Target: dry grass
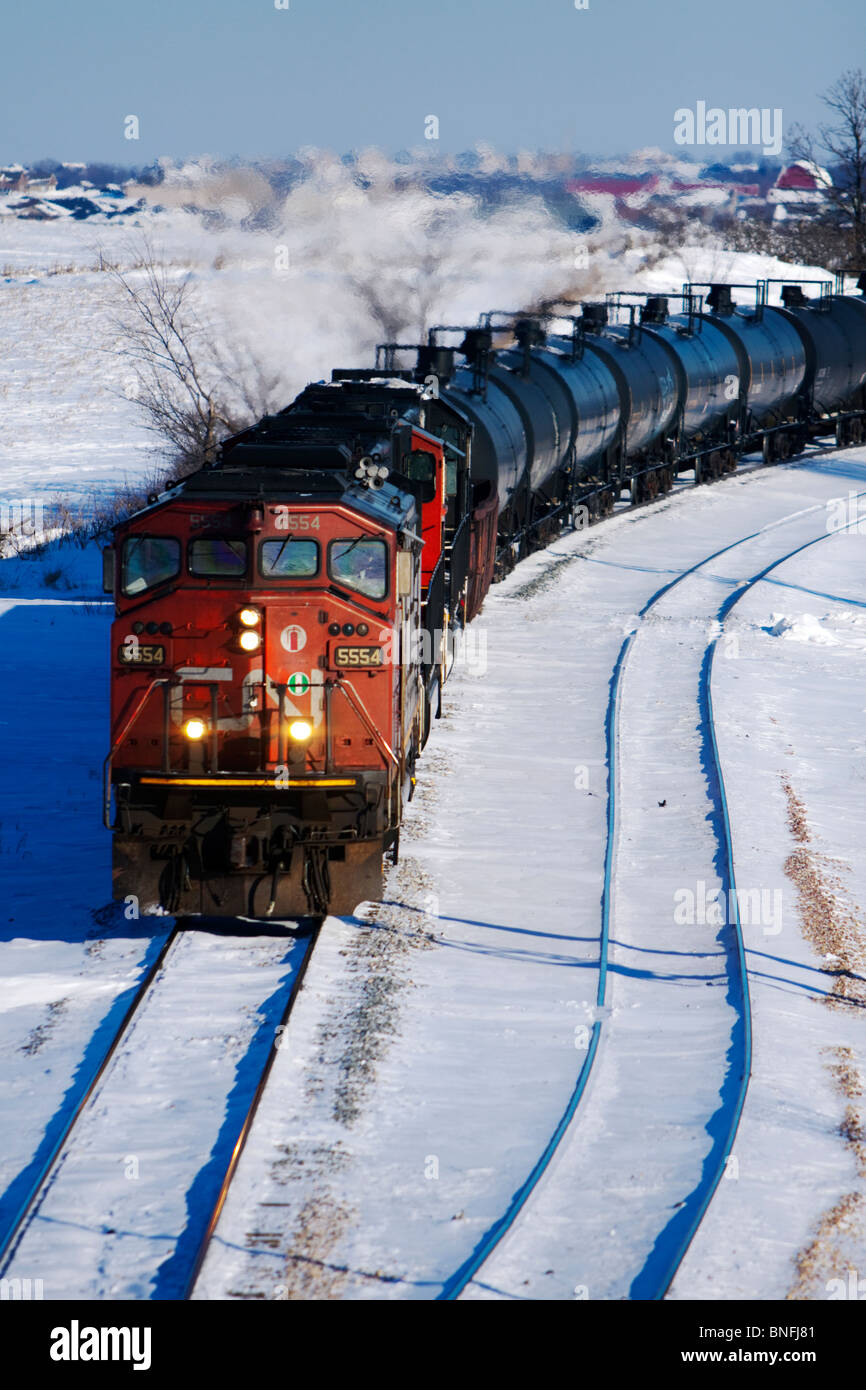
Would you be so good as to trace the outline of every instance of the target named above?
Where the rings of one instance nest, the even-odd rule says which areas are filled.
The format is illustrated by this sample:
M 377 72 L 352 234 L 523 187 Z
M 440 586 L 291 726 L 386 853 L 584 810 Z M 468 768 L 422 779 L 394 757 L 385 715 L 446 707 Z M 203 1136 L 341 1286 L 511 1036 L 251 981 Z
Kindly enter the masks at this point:
M 786 1297 L 791 1301 L 811 1301 L 826 1294 L 826 1285 L 854 1264 L 852 1247 L 862 1235 L 864 1196 L 858 1192 L 848 1192 L 821 1219 L 814 1239 L 796 1256 L 797 1281 Z
M 849 1047 L 840 1046 L 822 1049 L 824 1054 L 833 1059 L 826 1064 L 833 1078 L 836 1089 L 839 1093 L 852 1100 L 858 1099 L 863 1093 L 862 1078 L 857 1068 L 853 1050 Z
M 835 981 L 833 990 L 824 996 L 824 1002 L 831 1008 L 866 1008 L 866 934 L 856 908 L 847 901 L 846 890 L 833 861 L 813 848 L 804 805 L 796 795 L 789 781 L 783 777 L 782 785 L 786 796 L 789 829 L 798 846 L 785 862 L 784 872 L 796 888 L 798 910 L 803 934 L 822 958 L 830 957 L 831 963 L 823 968 Z
M 301 1212 L 287 1259 L 285 1274 L 285 1298 L 291 1301 L 328 1300 L 338 1299 L 344 1287 L 348 1269 L 328 1263 L 328 1257 L 352 1221 L 352 1214 L 347 1208 L 327 1197 L 319 1197 L 307 1202 Z
M 831 959 L 822 969 L 835 979 L 833 989 L 822 997 L 829 1009 L 866 1009 L 866 949 L 863 926 L 855 906 L 850 904 L 836 864 L 814 848 L 805 807 L 787 778 L 781 778 L 786 799 L 788 828 L 797 846 L 785 862 L 785 872 L 796 888 L 801 930 L 820 957 Z M 787 1299 L 804 1301 L 827 1297 L 830 1284 L 858 1263 L 857 1251 L 862 1252 L 866 1194 L 854 1191 L 845 1194 L 822 1216 L 814 1236 L 795 1259 L 796 1279 Z M 866 1128 L 859 1105 L 865 1089 L 852 1047 L 841 1045 L 822 1049 L 836 1091 L 847 1100 L 837 1131 L 856 1162 L 857 1176 L 866 1179 Z

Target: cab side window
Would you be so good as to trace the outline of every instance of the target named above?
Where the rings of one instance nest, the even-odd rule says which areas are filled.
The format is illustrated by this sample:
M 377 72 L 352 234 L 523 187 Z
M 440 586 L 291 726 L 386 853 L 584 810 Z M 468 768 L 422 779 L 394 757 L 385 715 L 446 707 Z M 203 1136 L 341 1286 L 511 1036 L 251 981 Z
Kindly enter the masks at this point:
M 181 545 L 179 540 L 170 537 L 132 536 L 126 539 L 123 546 L 121 565 L 121 587 L 124 595 L 133 597 L 170 580 L 180 574 L 181 562 Z
M 421 450 L 414 450 L 407 455 L 405 462 L 405 476 L 415 481 L 434 482 L 435 478 L 436 459 L 432 452 Z
M 361 537 L 332 541 L 328 549 L 328 573 L 336 582 L 369 598 L 376 600 L 384 598 L 387 592 L 387 547 L 383 540 Z

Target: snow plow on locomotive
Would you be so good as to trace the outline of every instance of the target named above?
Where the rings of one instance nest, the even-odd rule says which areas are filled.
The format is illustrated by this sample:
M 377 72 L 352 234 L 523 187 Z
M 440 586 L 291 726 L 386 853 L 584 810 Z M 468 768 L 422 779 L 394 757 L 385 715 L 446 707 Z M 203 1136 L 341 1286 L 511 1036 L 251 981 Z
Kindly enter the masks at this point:
M 456 633 L 477 615 L 492 580 L 569 524 L 586 524 L 608 514 L 625 491 L 635 504 L 669 490 L 677 473 L 693 470 L 696 483 L 728 473 L 743 453 L 761 448 L 766 463 L 792 455 L 813 437 L 833 432 L 839 445 L 866 437 L 866 299 L 825 292 L 807 301 L 798 286 L 784 286 L 781 308 L 770 308 L 761 283 L 752 310 L 733 305 L 730 286 L 713 285 L 706 298 L 686 285 L 679 313 L 669 314 L 668 296 L 611 294 L 605 304 L 548 306 L 541 315 L 484 315 L 476 327 L 435 327 L 423 345 L 384 344 L 375 368 L 334 371 L 331 382 L 310 385 L 288 408 L 224 442 L 217 460 L 167 490 L 119 527 L 106 554 L 106 588 L 117 604 L 112 634 L 112 745 L 105 764 L 104 821 L 113 831 L 113 896 L 137 901 L 140 911 L 253 917 L 340 914 L 382 894 L 383 855 L 398 853 L 403 804 L 415 787 L 415 765 L 440 706 Z M 396 365 L 411 350 L 413 366 Z

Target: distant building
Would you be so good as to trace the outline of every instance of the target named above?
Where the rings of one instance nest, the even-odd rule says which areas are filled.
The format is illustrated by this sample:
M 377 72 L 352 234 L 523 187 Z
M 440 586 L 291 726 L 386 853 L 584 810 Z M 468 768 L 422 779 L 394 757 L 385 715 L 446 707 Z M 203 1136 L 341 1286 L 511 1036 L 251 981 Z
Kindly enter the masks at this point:
M 33 179 L 28 178 L 27 189 L 28 194 L 35 194 L 50 193 L 57 189 L 57 179 L 56 175 L 52 173 L 47 178 Z
M 53 173 L 46 178 L 31 179 L 26 169 L 19 165 L 12 165 L 0 169 L 0 193 L 25 193 L 36 194 L 53 192 L 57 186 L 57 178 Z
M 0 192 L 4 193 L 17 192 L 22 192 L 27 188 L 28 178 L 26 170 L 21 165 L 10 165 L 0 169 Z
M 805 160 L 799 160 L 783 169 L 776 180 L 775 189 L 782 191 L 805 191 L 815 193 L 832 186 L 832 179 L 827 170 L 816 164 Z
M 808 216 L 817 211 L 824 202 L 826 189 L 833 186 L 831 177 L 827 170 L 810 161 L 800 160 L 793 163 L 782 170 L 767 195 L 767 200 L 773 209 L 773 217 L 775 221 Z

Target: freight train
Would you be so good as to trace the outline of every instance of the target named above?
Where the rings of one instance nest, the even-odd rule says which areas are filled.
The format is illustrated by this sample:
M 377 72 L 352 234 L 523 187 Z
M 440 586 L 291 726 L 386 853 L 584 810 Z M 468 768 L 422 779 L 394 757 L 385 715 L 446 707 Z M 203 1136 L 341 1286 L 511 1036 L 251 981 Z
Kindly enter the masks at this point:
M 833 435 L 840 447 L 866 438 L 866 280 L 854 296 L 804 282 L 783 284 L 778 308 L 769 305 L 769 281 L 749 287 L 749 304 L 735 303 L 732 285 L 688 285 L 676 296 L 619 292 L 602 303 L 550 303 L 534 313 L 488 313 L 475 326 L 435 326 L 423 344 L 383 344 L 372 369 L 335 369 L 329 382 L 310 385 L 286 408 L 223 442 L 216 461 L 166 489 L 118 527 L 105 554 L 105 587 L 117 604 L 111 639 L 111 745 L 104 769 L 103 814 L 113 836 L 113 896 L 137 902 L 140 911 L 259 918 L 351 912 L 360 901 L 381 896 L 384 857 L 397 858 L 403 806 L 414 790 L 416 762 L 439 711 L 455 634 L 477 615 L 492 580 L 567 527 L 603 518 L 625 494 L 636 505 L 670 490 L 679 472 L 705 483 L 735 468 L 742 455 L 760 450 L 766 463 L 795 456 L 813 438 Z

